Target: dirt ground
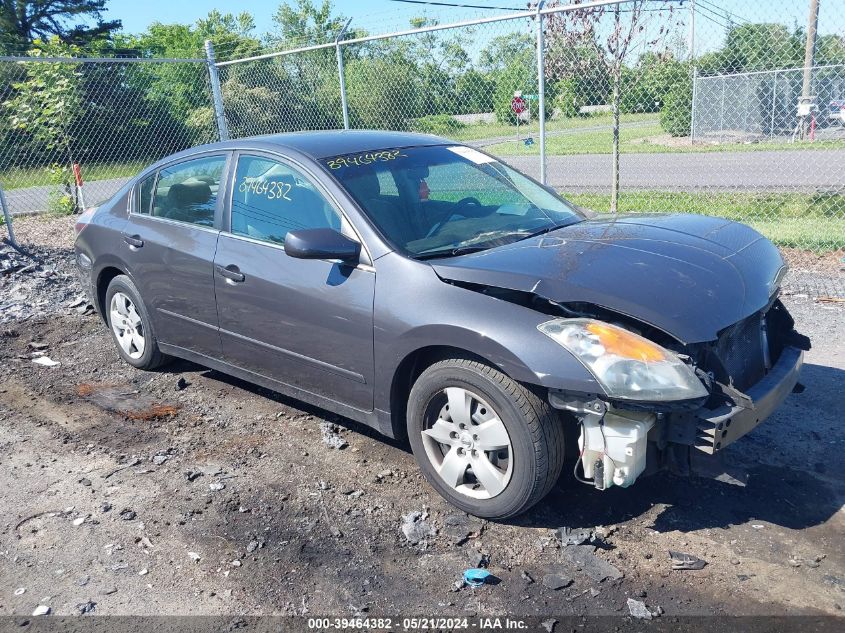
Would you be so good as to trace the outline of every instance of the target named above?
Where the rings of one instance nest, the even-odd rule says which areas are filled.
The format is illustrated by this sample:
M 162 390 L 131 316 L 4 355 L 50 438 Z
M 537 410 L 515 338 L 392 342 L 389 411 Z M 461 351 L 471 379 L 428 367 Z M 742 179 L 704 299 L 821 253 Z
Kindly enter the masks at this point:
M 845 308 L 804 298 L 786 298 L 801 329 L 814 340 L 803 375 L 806 392 L 792 395 L 776 416 L 728 449 L 729 456 L 751 474 L 747 488 L 659 473 L 626 490 L 595 491 L 564 476 L 552 494 L 528 515 L 503 523 L 481 521 L 454 511 L 424 482 L 406 446 L 383 439 L 364 427 L 185 361 L 144 373 L 122 364 L 99 317 L 75 308 L 68 221 L 41 222 L 18 231 L 44 263 L 37 270 L 0 276 L 0 290 L 12 316 L 0 322 L 0 615 L 30 615 L 41 604 L 55 615 L 118 614 L 473 615 L 628 614 L 627 598 L 639 600 L 661 617 L 695 614 L 841 614 L 845 598 L 845 497 L 843 399 L 845 388 Z M 554 536 L 561 526 L 603 528 L 604 539 L 593 555 L 621 571 L 622 578 L 596 580 L 589 565 L 575 563 Z M 474 589 L 454 585 L 465 569 L 477 565 L 482 554 L 498 582 Z M 672 571 L 668 550 L 687 552 L 708 562 L 700 571 Z M 554 591 L 543 580 L 555 572 L 573 581 Z M 24 287 L 35 295 L 26 305 L 10 300 Z M 335 438 L 332 423 L 347 447 L 332 448 L 323 440 Z M 49 367 L 32 362 L 40 355 L 61 364 Z M 410 540 L 400 527 L 408 523 Z

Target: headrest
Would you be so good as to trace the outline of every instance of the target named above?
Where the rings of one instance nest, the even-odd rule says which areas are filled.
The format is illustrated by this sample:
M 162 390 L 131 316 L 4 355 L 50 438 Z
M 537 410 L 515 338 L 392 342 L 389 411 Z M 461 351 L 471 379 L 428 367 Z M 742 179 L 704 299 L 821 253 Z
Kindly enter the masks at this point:
M 351 192 L 356 197 L 360 200 L 367 200 L 380 196 L 380 184 L 375 170 L 370 166 L 362 166 L 360 167 L 351 167 L 349 172 L 343 180 L 344 184 Z
M 169 190 L 167 195 L 167 199 L 170 204 L 181 207 L 193 204 L 203 204 L 208 202 L 212 198 L 212 193 L 209 185 L 204 182 L 194 182 L 192 183 L 181 183 L 172 185 Z

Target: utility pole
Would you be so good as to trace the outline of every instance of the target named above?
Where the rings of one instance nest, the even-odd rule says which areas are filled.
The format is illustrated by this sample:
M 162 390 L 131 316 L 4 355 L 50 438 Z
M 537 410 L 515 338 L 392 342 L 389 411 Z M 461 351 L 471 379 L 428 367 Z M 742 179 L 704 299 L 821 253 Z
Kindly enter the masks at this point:
M 695 0 L 691 0 L 689 7 L 689 22 L 688 45 L 689 50 L 688 54 L 690 61 L 694 63 L 695 55 L 695 31 L 696 27 L 695 22 L 696 8 L 696 4 Z
M 802 139 L 806 134 L 809 121 L 812 115 L 813 106 L 812 99 L 812 78 L 816 45 L 816 37 L 818 22 L 819 0 L 810 0 L 806 40 L 801 103 L 799 107 L 799 114 Z

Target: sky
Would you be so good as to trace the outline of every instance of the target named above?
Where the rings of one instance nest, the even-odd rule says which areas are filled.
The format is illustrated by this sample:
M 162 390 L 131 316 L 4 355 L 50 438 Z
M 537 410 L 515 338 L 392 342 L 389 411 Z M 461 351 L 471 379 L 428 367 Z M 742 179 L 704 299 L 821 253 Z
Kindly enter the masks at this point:
M 259 35 L 273 29 L 272 17 L 282 0 L 130 0 L 107 0 L 106 19 L 121 19 L 124 32 L 135 33 L 143 31 L 153 22 L 173 23 L 194 23 L 214 8 L 226 13 L 250 12 L 255 19 Z M 696 22 L 696 50 L 700 53 L 720 47 L 727 23 L 760 22 L 778 22 L 791 26 L 806 26 L 808 0 L 696 0 L 698 8 Z M 438 18 L 442 23 L 511 12 L 494 9 L 450 8 L 412 4 L 387 0 L 334 0 L 333 4 L 337 13 L 353 18 L 353 25 L 373 33 L 385 33 L 408 28 L 409 18 L 424 14 Z M 834 32 L 845 35 L 845 2 L 841 0 L 820 0 L 820 34 Z M 485 5 L 504 9 L 524 7 L 527 0 L 440 0 L 456 4 Z M 685 22 L 689 10 L 682 8 L 680 12 Z M 322 0 L 313 0 L 316 5 Z

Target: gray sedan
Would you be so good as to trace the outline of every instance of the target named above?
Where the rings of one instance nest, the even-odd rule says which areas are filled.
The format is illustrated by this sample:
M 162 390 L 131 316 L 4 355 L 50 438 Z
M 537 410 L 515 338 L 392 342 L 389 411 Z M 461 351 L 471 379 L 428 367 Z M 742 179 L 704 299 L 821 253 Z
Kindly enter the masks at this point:
M 77 262 L 95 307 L 112 332 L 118 353 L 132 366 L 150 370 L 177 356 L 275 390 L 374 427 L 389 437 L 406 437 L 427 480 L 445 498 L 468 513 L 491 518 L 513 517 L 540 501 L 558 480 L 567 456 L 577 479 L 598 489 L 630 485 L 641 475 L 666 467 L 685 473 L 761 423 L 796 387 L 806 341 L 777 297 L 785 265 L 775 246 L 749 227 L 719 218 L 677 215 L 590 217 L 548 189 L 483 152 L 437 137 L 389 132 L 352 131 L 303 133 L 236 140 L 190 149 L 149 167 L 104 205 L 83 215 L 77 225 Z

